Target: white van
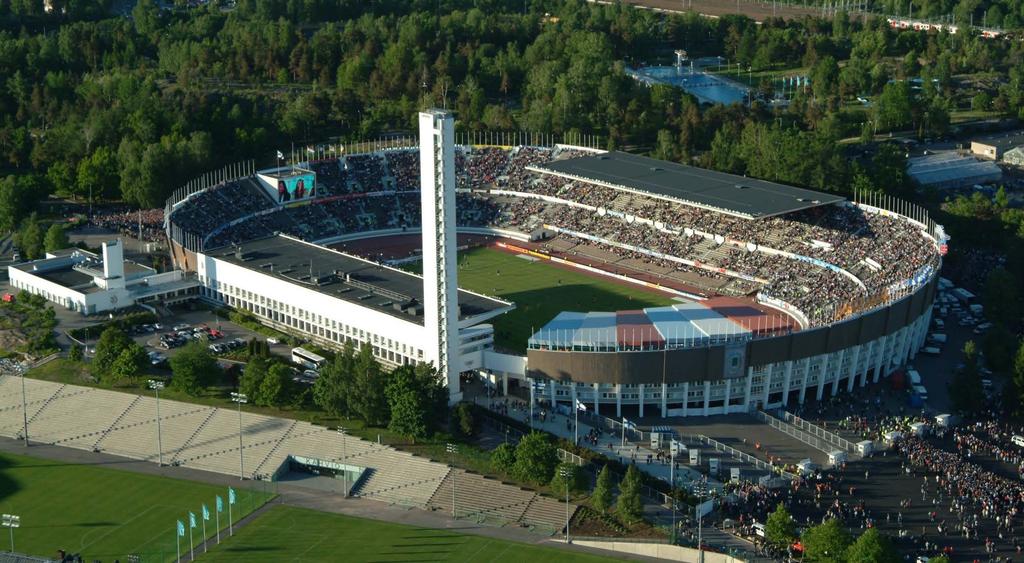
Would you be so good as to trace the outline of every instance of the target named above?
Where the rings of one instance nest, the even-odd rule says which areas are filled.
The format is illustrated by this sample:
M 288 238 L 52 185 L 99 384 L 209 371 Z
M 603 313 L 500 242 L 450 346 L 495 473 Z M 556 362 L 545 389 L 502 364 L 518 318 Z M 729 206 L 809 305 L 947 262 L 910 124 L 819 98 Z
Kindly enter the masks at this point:
M 934 321 L 936 329 L 944 329 L 944 320 L 940 319 L 935 319 Z
M 937 347 L 933 346 L 928 346 L 921 349 L 922 353 L 930 355 L 934 355 L 936 356 L 941 354 L 941 349 Z
M 928 339 L 934 342 L 943 344 L 947 342 L 947 335 L 943 333 L 933 333 L 929 335 Z
M 1019 447 L 1024 447 L 1024 436 L 1018 435 L 1013 435 L 1011 439 L 1011 442 L 1015 445 Z

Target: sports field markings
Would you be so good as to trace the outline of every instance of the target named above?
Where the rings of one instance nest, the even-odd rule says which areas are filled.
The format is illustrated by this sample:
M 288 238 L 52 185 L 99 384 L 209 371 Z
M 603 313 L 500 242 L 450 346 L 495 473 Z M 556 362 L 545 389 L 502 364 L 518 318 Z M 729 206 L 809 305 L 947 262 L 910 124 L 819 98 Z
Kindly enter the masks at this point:
M 95 532 L 101 529 L 90 530 L 84 534 L 80 540 L 79 550 L 83 551 L 90 546 L 100 541 L 104 538 L 114 533 L 143 516 L 154 509 L 161 508 L 175 508 L 168 505 L 161 505 L 158 504 L 150 506 L 126 521 L 123 522 L 112 529 L 108 530 L 96 539 L 86 543 L 86 539 L 90 537 Z M 152 539 L 146 541 L 143 545 L 150 543 Z

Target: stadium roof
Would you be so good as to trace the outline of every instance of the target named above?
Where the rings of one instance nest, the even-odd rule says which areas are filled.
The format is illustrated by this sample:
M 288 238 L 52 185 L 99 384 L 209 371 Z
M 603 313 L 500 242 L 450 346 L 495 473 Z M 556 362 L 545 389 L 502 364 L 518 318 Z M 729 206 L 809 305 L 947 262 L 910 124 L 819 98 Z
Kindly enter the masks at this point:
M 980 161 L 972 156 L 962 156 L 954 152 L 945 152 L 908 159 L 907 173 L 914 180 L 924 186 L 946 187 L 953 188 L 999 181 L 1003 175 L 1001 169 L 993 161 Z
M 322 293 L 419 324 L 423 325 L 423 282 L 420 276 L 389 267 L 358 257 L 282 235 L 278 235 L 250 241 L 234 247 L 225 247 L 207 252 L 209 256 L 235 264 L 261 274 L 277 277 Z M 458 293 L 459 319 L 480 322 L 512 308 L 509 303 L 460 289 Z
M 642 349 L 667 347 L 672 348 L 691 347 L 791 329 L 793 321 L 784 315 L 768 313 L 738 299 L 722 297 L 698 302 L 690 302 L 638 310 L 611 312 L 562 312 L 530 337 L 529 346 L 536 348 L 565 348 L 597 350 Z
M 846 199 L 839 196 L 650 158 L 616 151 L 551 162 L 531 168 L 539 172 L 553 174 L 576 180 L 668 199 L 684 204 L 747 219 L 761 219 L 814 207 L 838 203 Z

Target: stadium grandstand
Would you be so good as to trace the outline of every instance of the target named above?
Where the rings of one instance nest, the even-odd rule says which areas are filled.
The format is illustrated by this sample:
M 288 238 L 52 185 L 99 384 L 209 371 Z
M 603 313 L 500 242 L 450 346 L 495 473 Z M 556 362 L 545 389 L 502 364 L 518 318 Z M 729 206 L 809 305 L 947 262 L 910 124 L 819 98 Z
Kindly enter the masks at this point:
M 923 210 L 898 202 L 854 201 L 828 194 L 616 152 L 563 144 L 498 146 L 466 143 L 455 146 L 455 219 L 459 235 L 484 235 L 503 251 L 670 294 L 679 304 L 629 311 L 565 311 L 534 331 L 523 356 L 494 348 L 493 327 L 503 313 L 525 305 L 460 290 L 458 326 L 463 375 L 476 374 L 507 392 L 510 384 L 523 385 L 552 403 L 590 402 L 596 412 L 672 416 L 709 415 L 803 402 L 809 390 L 818 399 L 879 380 L 910 359 L 924 341 L 947 237 Z M 182 190 L 166 203 L 165 226 L 175 263 L 198 274 L 203 299 L 248 310 L 267 323 L 330 346 L 352 341 L 373 346 L 378 358 L 393 365 L 420 360 L 427 345 L 416 309 L 425 296 L 414 274 L 328 248 L 361 239 L 363 248 L 395 236 L 420 233 L 421 184 L 419 147 L 385 147 L 294 164 L 295 173 L 250 170 Z M 272 185 L 277 178 L 306 178 L 303 197 L 278 196 L 291 186 Z M 319 299 L 300 306 L 291 296 L 316 293 Z

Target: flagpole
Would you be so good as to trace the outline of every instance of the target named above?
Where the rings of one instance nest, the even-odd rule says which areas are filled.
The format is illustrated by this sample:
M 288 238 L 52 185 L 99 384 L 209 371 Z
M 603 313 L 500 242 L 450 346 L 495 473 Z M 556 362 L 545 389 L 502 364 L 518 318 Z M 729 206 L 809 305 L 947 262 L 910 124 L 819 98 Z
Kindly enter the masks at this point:
M 180 561 L 181 559 L 180 548 L 180 535 L 179 530 L 176 526 L 175 532 L 177 552 L 177 557 L 176 561 Z
M 204 505 L 203 524 L 203 552 L 206 553 L 208 549 L 206 540 L 207 538 L 206 532 L 207 532 L 206 528 L 206 524 L 207 516 L 208 512 L 205 512 L 205 507 Z
M 190 553 L 190 560 L 194 560 L 194 552 L 193 535 L 192 531 L 194 527 L 193 525 L 193 521 L 190 513 L 189 531 Z
M 229 536 L 233 536 L 233 531 L 232 508 L 232 501 L 229 495 L 228 505 L 229 511 Z
M 220 543 L 220 535 L 219 518 L 220 508 L 215 506 L 216 510 L 215 515 L 216 521 L 216 530 L 217 540 L 218 546 Z

